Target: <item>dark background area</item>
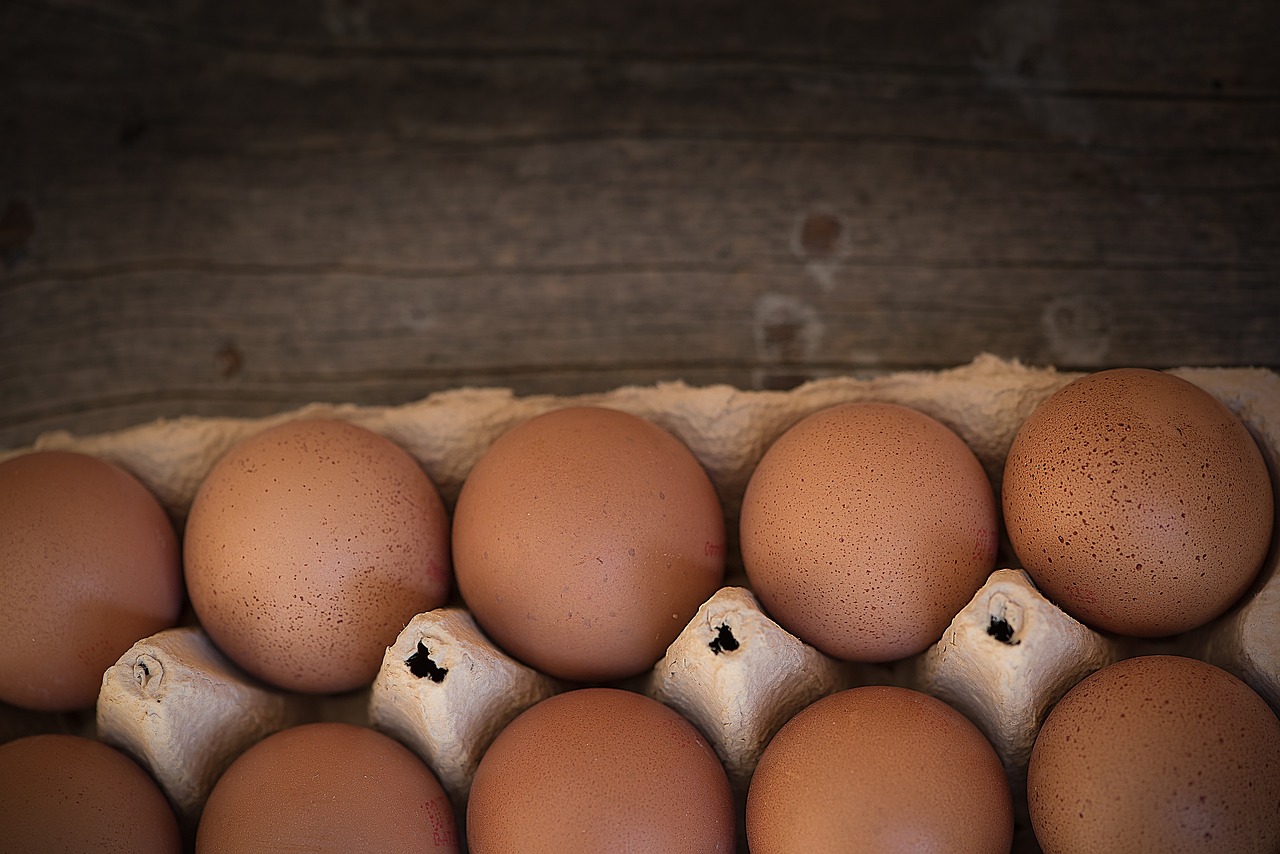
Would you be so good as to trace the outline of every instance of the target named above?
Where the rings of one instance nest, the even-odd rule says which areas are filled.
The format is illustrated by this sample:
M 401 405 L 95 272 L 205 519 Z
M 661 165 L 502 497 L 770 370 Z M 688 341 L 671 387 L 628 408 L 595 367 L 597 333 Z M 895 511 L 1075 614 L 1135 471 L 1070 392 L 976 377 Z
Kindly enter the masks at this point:
M 984 352 L 1067 368 L 1280 365 L 1280 4 L 1267 0 L 1125 4 L 1095 0 L 699 2 L 419 2 L 380 0 L 260 3 L 243 0 L 8 0 L 0 4 L 0 448 L 29 444 L 42 430 L 105 431 L 167 415 L 260 415 L 314 401 L 396 404 L 456 385 L 501 385 L 523 393 L 574 393 L 669 379 L 781 389 L 815 376 L 951 367 Z

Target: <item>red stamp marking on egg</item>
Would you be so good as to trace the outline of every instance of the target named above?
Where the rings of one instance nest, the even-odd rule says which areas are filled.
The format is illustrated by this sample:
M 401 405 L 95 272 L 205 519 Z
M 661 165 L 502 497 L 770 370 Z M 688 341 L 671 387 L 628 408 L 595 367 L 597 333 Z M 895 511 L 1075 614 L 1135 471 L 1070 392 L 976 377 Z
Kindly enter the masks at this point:
M 972 557 L 975 560 L 989 560 L 993 558 L 996 550 L 996 540 L 994 532 L 984 526 L 977 530 Z
M 450 807 L 445 796 L 438 796 L 424 802 L 422 805 L 432 829 L 433 839 L 433 845 L 437 847 L 447 847 L 455 844 L 452 815 Z
M 704 546 L 704 555 L 710 557 L 718 557 L 723 555 L 725 546 L 722 544 L 717 544 L 707 540 Z

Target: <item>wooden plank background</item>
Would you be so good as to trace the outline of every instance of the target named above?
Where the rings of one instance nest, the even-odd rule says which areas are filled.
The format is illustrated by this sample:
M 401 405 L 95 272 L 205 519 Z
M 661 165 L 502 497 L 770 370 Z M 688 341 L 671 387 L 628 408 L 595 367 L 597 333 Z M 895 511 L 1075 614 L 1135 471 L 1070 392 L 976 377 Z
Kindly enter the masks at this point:
M 1066 367 L 1280 364 L 1280 5 L 1272 0 L 1117 3 L 1110 0 L 848 0 L 642 2 L 334 0 L 264 3 L 247 0 L 5 0 L 0 3 L 0 448 L 24 445 L 49 428 L 89 433 L 179 414 L 262 414 L 317 400 L 396 404 L 454 385 L 506 385 L 520 392 L 572 393 L 668 379 L 780 388 L 820 375 L 953 366 L 984 352 Z

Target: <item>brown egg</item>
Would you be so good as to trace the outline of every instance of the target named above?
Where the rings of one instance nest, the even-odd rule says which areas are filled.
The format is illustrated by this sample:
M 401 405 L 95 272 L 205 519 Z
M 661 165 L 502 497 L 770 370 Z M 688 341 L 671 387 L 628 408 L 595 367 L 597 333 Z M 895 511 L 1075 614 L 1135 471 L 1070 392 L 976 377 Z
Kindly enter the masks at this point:
M 775 441 L 755 469 L 745 494 L 740 518 L 742 557 L 750 583 L 771 617 L 786 629 L 830 656 L 854 661 L 888 661 L 915 654 L 937 641 L 954 615 L 970 600 L 994 567 L 999 522 L 991 485 L 976 457 L 960 437 L 939 422 L 915 410 L 893 404 L 853 403 L 829 408 L 804 418 Z
M 1028 796 L 1032 825 L 1045 854 L 1076 852 L 1280 852 L 1280 721 L 1262 699 L 1240 680 L 1216 667 L 1194 659 L 1161 655 L 1126 659 L 1092 674 L 1069 691 L 1049 713 L 1036 741 L 1028 770 Z
M 183 850 L 178 822 L 165 796 L 147 773 L 129 757 L 102 743 L 77 736 L 54 734 L 26 737 L 0 745 L 0 851 L 80 854 L 91 851 L 113 854 L 177 854 Z
M 1272 486 L 1262 455 L 1244 425 L 1215 397 L 1183 379 L 1152 370 L 1120 369 L 1094 373 L 1071 382 L 1039 406 L 1020 428 L 1007 459 L 1003 483 L 1004 520 L 1013 546 L 1024 567 L 1044 593 L 1066 611 L 1092 627 L 1133 636 L 1161 636 L 1190 630 L 1221 614 L 1243 595 L 1257 574 L 1270 544 L 1273 516 Z
M 484 630 L 507 652 L 545 673 L 571 680 L 610 680 L 634 675 L 652 667 L 724 577 L 724 516 L 713 485 L 693 454 L 670 433 L 634 415 L 602 408 L 572 407 L 540 415 L 508 431 L 493 444 L 470 472 L 455 507 L 453 534 L 454 562 L 461 595 Z
M 26 454 L 0 463 L 0 700 L 38 711 L 66 711 L 89 707 L 96 701 L 104 671 L 137 641 L 177 623 L 183 596 L 178 544 L 173 525 L 156 498 L 133 476 L 111 463 L 81 454 L 52 451 Z
M 437 491 L 417 462 L 399 446 L 368 430 L 342 421 L 287 422 L 244 440 L 216 463 L 196 494 L 186 526 L 185 551 L 187 582 L 193 606 L 204 628 L 219 647 L 248 672 L 288 690 L 325 693 L 354 689 L 372 681 L 386 648 L 413 616 L 445 603 L 451 579 L 447 515 Z
M 581 688 L 548 698 L 522 713 L 499 734 L 480 761 L 467 805 L 467 835 L 471 854 L 598 854 L 602 852 L 732 852 L 735 839 L 734 811 L 728 777 L 711 747 L 688 721 L 664 705 L 643 695 L 612 688 Z
M 335 852 L 458 852 L 457 825 L 447 796 L 427 766 L 412 752 L 392 738 L 372 730 L 343 723 L 314 723 L 283 730 L 267 737 L 236 759 L 215 785 L 201 817 L 195 846 L 199 854 L 278 851 Z
M 764 750 L 752 779 L 746 807 L 747 838 L 752 854 L 804 852 L 952 852 L 1008 854 L 1013 840 L 1012 798 L 1005 772 L 992 746 L 968 719 L 940 700 L 919 692 L 897 687 L 872 686 L 844 690 L 813 703 L 787 722 Z

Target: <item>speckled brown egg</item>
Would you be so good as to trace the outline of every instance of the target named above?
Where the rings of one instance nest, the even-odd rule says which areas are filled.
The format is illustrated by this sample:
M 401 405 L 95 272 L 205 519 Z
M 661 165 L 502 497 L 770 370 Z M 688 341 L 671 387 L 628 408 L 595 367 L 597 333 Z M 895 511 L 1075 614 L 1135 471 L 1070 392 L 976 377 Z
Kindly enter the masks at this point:
M 438 492 L 416 460 L 393 442 L 354 424 L 329 420 L 303 420 L 278 425 L 246 439 L 221 458 L 204 479 L 190 510 L 184 546 L 187 583 L 194 610 L 213 641 L 245 670 L 282 688 L 306 692 L 337 692 L 356 688 L 373 681 L 385 649 L 413 616 L 444 604 L 451 579 L 448 519 Z
M 768 744 L 751 780 L 746 809 L 747 838 L 752 854 L 899 852 L 954 852 L 1008 854 L 1013 840 L 1012 798 L 1004 769 L 992 746 L 972 722 L 944 702 L 922 693 L 898 687 L 871 686 L 844 690 L 813 703 L 787 722 Z
M 604 681 L 635 675 L 653 666 L 703 603 L 721 585 L 724 569 L 724 517 L 714 485 L 690 450 L 671 434 L 641 417 L 598 407 L 569 407 L 534 417 L 500 436 L 470 471 L 456 503 L 453 532 L 454 562 L 460 593 L 485 632 L 509 653 L 545 673 L 569 680 Z
M 81 854 L 92 851 L 107 854 L 179 854 L 183 849 L 178 823 L 167 799 L 149 775 L 133 760 L 113 748 L 93 740 L 72 735 L 52 734 L 25 737 L 0 745 L 0 851 L 51 854 Z
M 733 852 L 735 837 L 734 811 L 728 777 L 711 747 L 692 725 L 675 711 L 646 696 L 613 688 L 581 688 L 551 697 L 523 712 L 500 733 L 484 755 L 476 772 L 467 807 L 467 833 L 471 854 L 598 854 L 602 852 Z
M 1280 852 L 1280 719 L 1255 692 L 1237 678 L 1210 664 L 1179 656 L 1157 655 L 1124 660 L 1098 671 L 1072 688 L 1050 712 L 1036 740 L 1028 772 L 1028 798 L 1032 825 L 1045 854 L 1160 852 Z
M 270 735 L 236 759 L 217 782 L 201 815 L 195 847 L 200 854 L 230 854 L 234 852 L 384 852 L 388 854 L 459 851 L 459 842 L 454 815 L 448 797 L 428 767 L 415 754 L 395 740 L 373 730 L 344 723 L 326 722 L 298 726 Z
M 0 700 L 37 711 L 66 711 L 89 707 L 96 701 L 104 671 L 137 641 L 177 623 L 184 595 L 175 528 L 157 499 L 132 475 L 110 462 L 77 453 L 50 451 L 29 453 L 0 463 Z
M 993 568 L 998 536 L 997 510 L 991 484 L 975 455 L 958 435 L 932 417 L 903 406 L 880 403 L 850 403 L 819 411 L 796 423 L 771 445 L 754 471 L 745 494 L 740 518 L 742 558 L 750 583 L 771 617 L 798 637 L 835 658 L 860 661 L 888 661 L 917 653 L 937 640 L 954 615 L 971 599 Z
M 1049 598 L 1078 619 L 1096 628 L 1134 636 L 1162 636 L 1189 630 L 1217 617 L 1242 596 L 1256 576 L 1269 547 L 1273 521 L 1272 488 L 1264 460 L 1251 435 L 1237 417 L 1213 396 L 1184 379 L 1145 368 L 1102 371 L 1074 380 L 1041 404 L 1020 428 L 1007 459 L 1003 482 L 1004 521 L 1012 544 L 1024 568 Z

